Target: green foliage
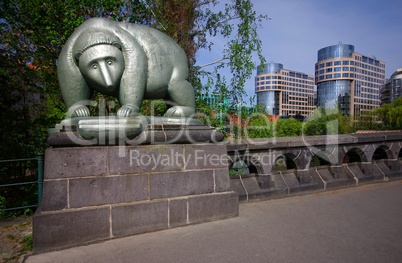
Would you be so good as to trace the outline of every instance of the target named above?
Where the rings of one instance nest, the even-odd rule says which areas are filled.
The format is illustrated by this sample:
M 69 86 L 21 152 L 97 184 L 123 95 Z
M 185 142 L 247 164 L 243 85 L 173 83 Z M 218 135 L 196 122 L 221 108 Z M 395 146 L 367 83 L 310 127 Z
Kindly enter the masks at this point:
M 37 204 L 38 196 L 38 188 L 36 183 L 32 183 L 34 184 L 30 184 L 22 186 L 18 186 L 2 187 L 0 193 L 0 209 L 21 207 L 35 205 Z M 0 213 L 0 218 L 12 218 L 20 216 L 31 216 L 36 208 L 25 208 L 23 209 L 18 209 L 5 211 Z M 11 182 L 16 183 L 16 180 Z
M 234 176 L 249 174 L 249 172 L 250 172 L 247 164 L 243 161 L 239 161 L 234 164 L 233 165 L 229 170 L 229 175 L 233 177 Z
M 209 126 L 218 128 L 218 130 L 222 130 L 224 127 L 224 125 L 216 114 L 219 114 L 219 109 L 217 110 L 206 103 L 204 100 L 199 99 L 196 101 L 197 109 L 197 113 L 195 117 L 195 118 L 200 120 L 203 123 Z M 225 114 L 226 116 L 226 111 L 223 111 Z
M 167 111 L 168 107 L 163 100 L 144 100 L 142 104 L 141 110 L 140 113 L 145 116 L 163 116 L 163 114 Z
M 19 243 L 23 245 L 23 246 L 20 251 L 20 252 L 31 251 L 33 250 L 33 235 L 31 234 L 24 236 Z
M 274 137 L 279 137 L 296 136 L 300 136 L 302 131 L 302 123 L 295 119 L 291 118 L 289 119 L 280 119 L 275 123 L 274 124 Z
M 243 136 L 246 138 L 264 138 L 279 137 L 296 136 L 300 136 L 302 132 L 302 123 L 294 118 L 286 119 L 279 119 L 275 121 L 270 120 L 270 118 L 265 114 L 258 113 L 251 117 L 246 127 L 245 126 L 245 131 Z
M 385 104 L 381 106 L 373 112 L 383 121 L 384 128 L 391 129 L 402 129 L 402 97 L 400 97 L 396 99 L 390 104 Z
M 345 115 L 342 115 L 340 111 L 336 108 L 337 109 L 332 109 L 318 108 L 309 116 L 303 126 L 303 135 L 330 135 L 344 133 L 348 133 L 352 131 L 351 121 L 349 117 Z
M 211 8 L 204 8 L 201 13 L 204 21 L 204 40 L 207 31 L 212 36 L 220 35 L 229 40 L 226 45 L 222 53 L 222 57 L 208 64 L 193 68 L 197 77 L 196 82 L 200 83 L 202 78 L 207 78 L 207 84 L 203 87 L 206 91 L 212 88 L 214 93 L 222 93 L 230 96 L 234 103 L 242 102 L 242 96 L 245 95 L 244 85 L 246 80 L 250 78 L 257 65 L 252 60 L 252 54 L 256 52 L 262 65 L 265 61 L 262 52 L 262 44 L 258 36 L 257 29 L 263 20 L 267 19 L 267 16 L 257 15 L 250 0 L 232 0 L 229 4 L 225 4 L 224 10 L 215 13 L 213 10 L 218 1 L 209 1 L 215 5 Z M 229 82 L 218 73 L 224 68 L 228 68 L 231 72 L 232 76 Z M 211 49 L 213 44 L 203 40 L 200 46 Z M 213 66 L 213 71 L 208 71 L 203 69 L 208 66 Z
M 266 114 L 256 113 L 257 114 L 252 114 L 246 123 L 246 125 L 244 128 L 243 137 L 248 138 L 268 138 L 273 137 L 274 132 L 273 130 L 272 123 L 269 118 Z
M 0 196 L 0 210 L 3 209 L 5 209 L 6 208 L 5 203 L 5 197 L 1 195 Z M 2 218 L 6 218 L 6 212 L 4 211 L 0 211 L 0 219 Z

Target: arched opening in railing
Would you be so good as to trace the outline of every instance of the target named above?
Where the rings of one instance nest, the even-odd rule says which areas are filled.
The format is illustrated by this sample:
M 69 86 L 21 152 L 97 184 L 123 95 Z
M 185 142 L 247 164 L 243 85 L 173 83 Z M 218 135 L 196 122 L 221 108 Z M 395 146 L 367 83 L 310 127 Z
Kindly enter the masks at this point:
M 248 164 L 243 160 L 238 160 L 232 164 L 229 169 L 229 174 L 232 178 L 234 177 L 243 176 L 241 177 L 250 176 L 254 176 L 258 175 L 257 168 L 252 164 Z
M 398 159 L 402 159 L 402 148 L 401 148 L 398 154 Z
M 284 154 L 276 159 L 272 169 L 272 171 L 281 171 L 293 169 L 297 169 L 296 163 L 295 163 L 293 159 L 296 157 L 291 154 Z
M 377 148 L 373 154 L 372 160 L 374 161 L 378 160 L 389 159 L 390 157 L 387 152 L 389 149 L 385 146 L 381 146 Z
M 349 163 L 362 162 L 366 162 L 367 160 L 367 159 L 362 150 L 358 148 L 355 148 L 351 149 L 345 154 L 343 159 L 343 163 Z
M 308 167 L 314 167 L 327 165 L 331 165 L 331 163 L 326 159 L 328 158 L 324 158 L 326 157 L 321 155 L 321 156 L 316 154 L 315 156 L 314 154 L 310 163 L 310 166 Z

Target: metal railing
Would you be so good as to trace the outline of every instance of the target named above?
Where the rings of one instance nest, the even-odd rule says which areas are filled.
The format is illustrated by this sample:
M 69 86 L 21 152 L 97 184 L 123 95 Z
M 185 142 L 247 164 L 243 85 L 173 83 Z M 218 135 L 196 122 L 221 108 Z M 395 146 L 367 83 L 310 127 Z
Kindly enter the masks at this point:
M 32 181 L 28 181 L 13 183 L 0 184 L 0 191 L 2 188 L 9 187 L 17 187 L 27 185 L 37 184 L 38 193 L 38 197 L 37 202 L 36 204 L 21 206 L 14 207 L 0 208 L 0 212 L 22 209 L 37 207 L 38 207 L 42 200 L 43 185 L 44 171 L 44 154 L 39 154 L 34 158 L 15 159 L 7 160 L 0 160 L 0 165 L 3 164 L 23 162 L 36 161 L 37 163 L 37 180 Z M 8 181 L 12 181 L 12 179 L 8 179 Z M 1 193 L 0 196 L 1 198 Z

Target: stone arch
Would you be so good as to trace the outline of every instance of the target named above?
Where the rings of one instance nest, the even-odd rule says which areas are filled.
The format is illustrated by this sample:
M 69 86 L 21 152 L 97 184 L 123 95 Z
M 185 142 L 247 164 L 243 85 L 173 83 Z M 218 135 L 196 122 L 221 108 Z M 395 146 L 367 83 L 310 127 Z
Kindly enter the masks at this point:
M 254 174 L 258 176 L 260 174 L 264 174 L 263 169 L 260 164 L 258 160 L 255 156 L 245 155 L 241 156 L 237 156 L 237 158 L 231 158 L 231 160 L 229 164 L 229 171 L 231 175 L 239 175 Z
M 367 162 L 367 158 L 365 154 L 362 149 L 358 148 L 353 148 L 351 149 L 345 153 L 342 163 L 348 163 L 363 162 Z
M 310 167 L 314 167 L 327 165 L 331 165 L 331 163 L 328 159 L 330 158 L 323 158 L 323 154 L 314 154 L 310 162 L 309 168 Z
M 296 157 L 294 154 L 290 153 L 286 153 L 276 158 L 276 159 L 272 168 L 272 171 L 288 170 L 293 169 L 297 169 L 297 165 L 295 161 Z
M 372 159 L 373 161 L 380 160 L 384 160 L 393 159 L 393 154 L 391 150 L 386 145 L 382 145 L 378 147 L 377 147 L 373 154 Z

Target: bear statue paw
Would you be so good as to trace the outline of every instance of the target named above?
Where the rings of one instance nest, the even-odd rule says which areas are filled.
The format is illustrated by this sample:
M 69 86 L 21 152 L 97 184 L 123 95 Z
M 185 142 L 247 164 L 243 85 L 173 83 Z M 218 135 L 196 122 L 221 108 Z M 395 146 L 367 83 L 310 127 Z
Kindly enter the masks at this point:
M 86 106 L 82 105 L 74 105 L 70 107 L 68 111 L 68 115 L 70 118 L 79 117 L 86 117 L 90 116 L 90 112 L 88 108 Z
M 175 106 L 168 109 L 164 116 L 167 117 L 181 117 L 181 118 L 185 117 L 189 117 L 193 115 L 195 111 L 194 108 L 190 107 L 180 106 Z
M 139 108 L 133 105 L 127 104 L 125 105 L 124 105 L 117 111 L 117 115 L 118 117 L 122 117 L 137 116 L 139 112 Z

